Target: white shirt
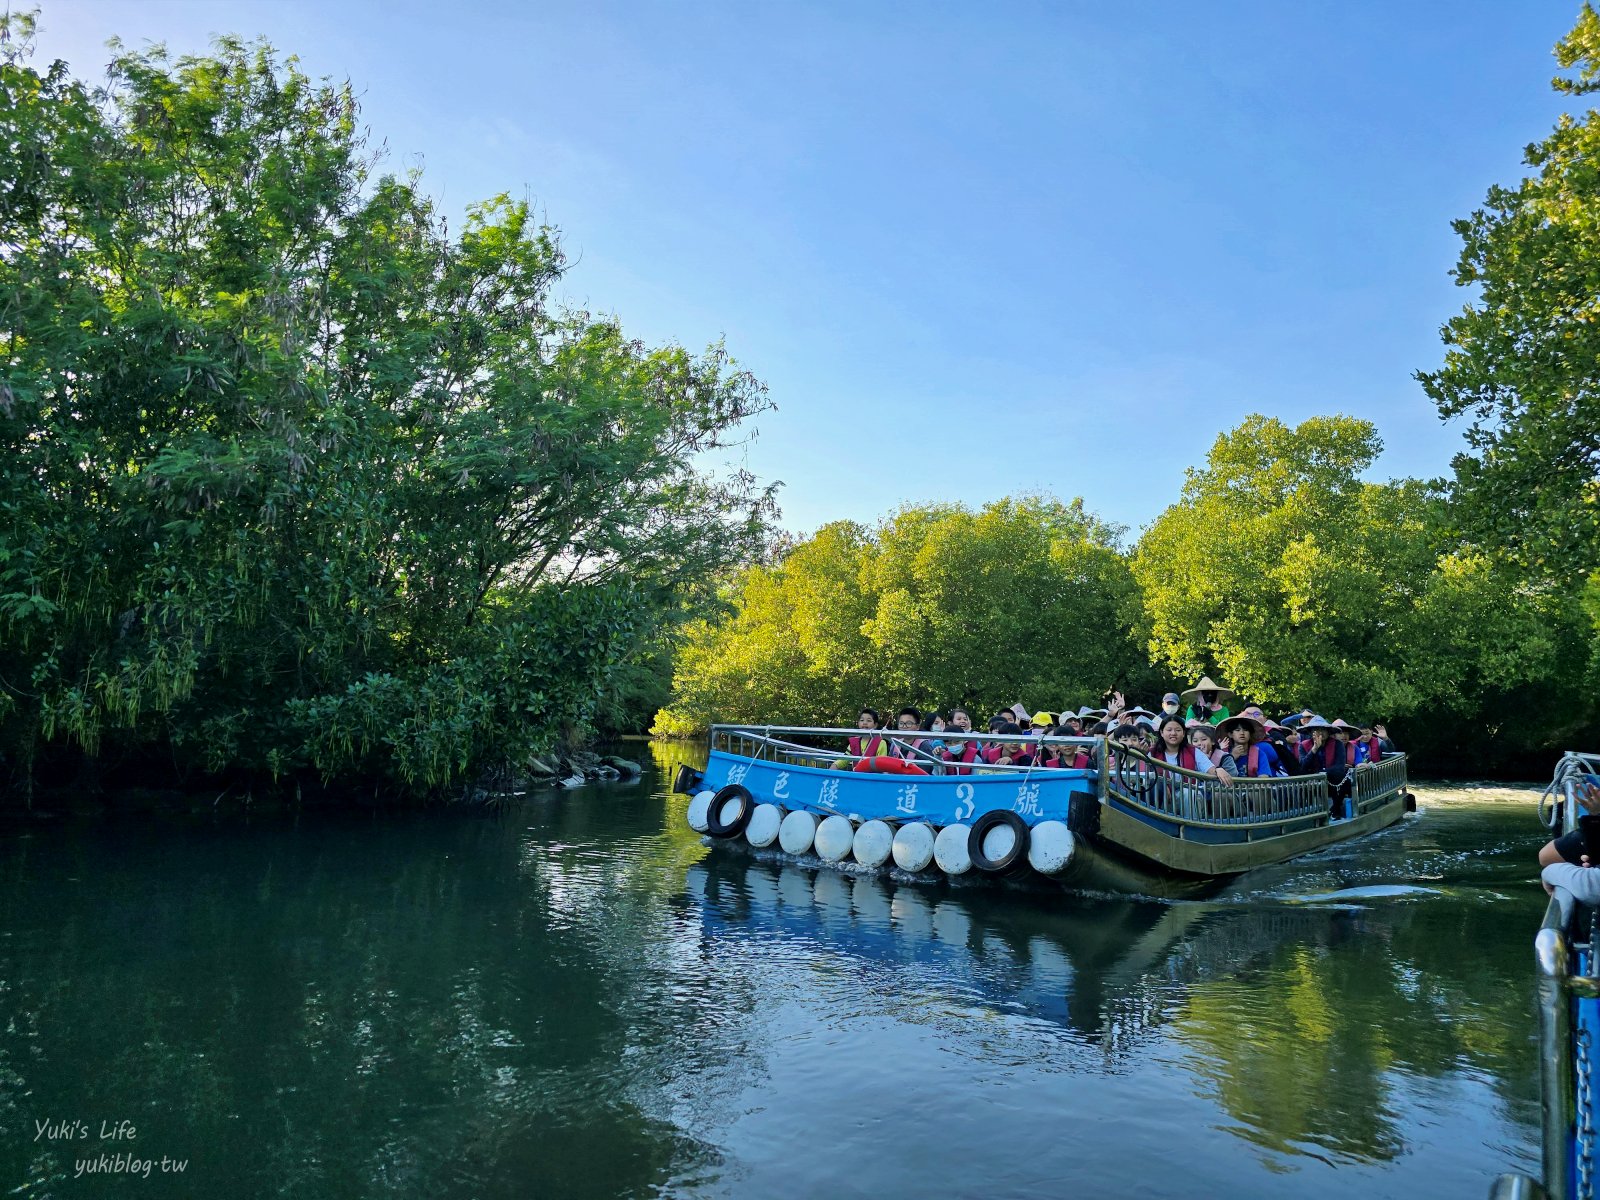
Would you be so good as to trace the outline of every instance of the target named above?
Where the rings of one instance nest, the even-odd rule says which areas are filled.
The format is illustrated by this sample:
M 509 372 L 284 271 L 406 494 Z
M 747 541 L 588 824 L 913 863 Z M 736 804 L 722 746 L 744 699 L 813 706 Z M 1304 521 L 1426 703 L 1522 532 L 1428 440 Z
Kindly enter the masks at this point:
M 1196 747 L 1194 750 L 1195 770 L 1201 773 L 1209 774 L 1215 769 L 1214 765 L 1206 754 Z M 1161 748 L 1160 757 L 1170 765 L 1181 766 L 1179 760 L 1181 749 L 1177 751 L 1167 751 L 1164 744 Z

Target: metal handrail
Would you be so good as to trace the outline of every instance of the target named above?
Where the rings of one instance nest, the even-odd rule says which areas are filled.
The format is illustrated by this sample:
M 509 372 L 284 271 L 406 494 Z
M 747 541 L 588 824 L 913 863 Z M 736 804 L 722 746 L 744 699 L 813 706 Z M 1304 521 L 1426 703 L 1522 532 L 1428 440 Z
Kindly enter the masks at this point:
M 1223 784 L 1213 775 L 1198 773 L 1158 760 L 1127 746 L 1113 748 L 1104 780 L 1109 794 L 1182 824 L 1229 827 L 1282 824 L 1287 821 L 1327 816 L 1329 805 L 1326 779 L 1322 775 L 1266 778 L 1236 778 L 1232 784 Z
M 1576 829 L 1579 807 L 1576 802 L 1576 784 L 1582 775 L 1600 775 L 1600 755 L 1568 750 L 1559 761 L 1551 781 L 1542 792 L 1539 801 L 1539 820 L 1549 829 L 1554 830 L 1560 816 L 1563 832 L 1571 832 Z M 1558 792 L 1566 802 L 1561 809 L 1549 802 Z
M 925 738 L 949 741 L 1018 742 L 1049 744 L 1067 744 L 1094 747 L 1104 741 L 1102 737 L 1086 736 L 1045 735 L 1026 733 L 1007 734 L 952 730 L 937 731 L 886 729 L 863 729 L 855 727 L 804 727 L 800 726 L 713 724 L 710 731 L 713 742 L 719 733 L 738 733 L 768 736 L 775 734 L 811 736 L 825 735 L 851 737 L 871 734 L 890 740 L 897 738 Z
M 1327 801 L 1321 802 L 1314 811 L 1263 817 L 1207 819 L 1177 815 L 1171 811 L 1152 806 L 1147 802 L 1121 792 L 1112 792 L 1120 802 L 1156 816 L 1172 824 L 1192 828 L 1238 830 L 1244 828 L 1266 828 L 1305 823 L 1316 824 L 1326 820 L 1328 813 Z
M 959 767 L 976 774 L 1026 773 L 1053 770 L 1047 767 L 1002 765 L 980 762 L 968 764 L 947 762 L 910 743 L 923 740 L 1008 743 L 1078 746 L 1090 750 L 1091 764 L 1097 766 L 1101 755 L 1100 738 L 1020 734 L 995 734 L 955 731 L 866 730 L 858 728 L 786 726 L 714 725 L 710 729 L 711 748 L 756 761 L 766 758 L 779 762 L 779 755 L 802 766 L 808 762 L 861 761 L 869 756 L 819 747 L 810 747 L 788 740 L 791 736 L 845 739 L 863 736 L 879 738 L 912 753 L 937 771 Z
M 1377 805 L 1394 793 L 1403 790 L 1407 782 L 1407 758 L 1402 753 L 1386 757 L 1379 761 L 1357 764 L 1352 773 L 1352 800 L 1353 810 L 1359 813 Z
M 1538 973 L 1539 1053 L 1543 1163 L 1543 1185 L 1550 1200 L 1570 1200 L 1569 1145 L 1576 1119 L 1576 1083 L 1573 1070 L 1572 1009 L 1568 983 L 1571 976 L 1572 946 L 1566 931 L 1579 907 L 1567 889 L 1555 889 L 1535 940 L 1535 960 Z

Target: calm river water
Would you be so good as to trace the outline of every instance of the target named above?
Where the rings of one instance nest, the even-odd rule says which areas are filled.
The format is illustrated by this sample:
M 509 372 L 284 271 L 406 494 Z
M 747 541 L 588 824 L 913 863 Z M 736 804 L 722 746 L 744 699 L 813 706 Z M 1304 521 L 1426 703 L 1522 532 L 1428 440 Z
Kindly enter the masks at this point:
M 709 853 L 683 823 L 684 801 L 664 788 L 679 749 L 666 747 L 643 782 L 529 796 L 498 813 L 71 817 L 6 827 L 0 847 L 0 1193 L 24 1196 L 406 1197 L 833 1196 L 1483 1197 L 1494 1174 L 1538 1165 L 1531 939 L 1543 906 L 1532 857 L 1540 839 L 1531 792 L 1500 788 L 1421 788 L 1422 814 L 1364 842 L 1249 876 L 1207 902 L 1170 904 L 893 883 Z

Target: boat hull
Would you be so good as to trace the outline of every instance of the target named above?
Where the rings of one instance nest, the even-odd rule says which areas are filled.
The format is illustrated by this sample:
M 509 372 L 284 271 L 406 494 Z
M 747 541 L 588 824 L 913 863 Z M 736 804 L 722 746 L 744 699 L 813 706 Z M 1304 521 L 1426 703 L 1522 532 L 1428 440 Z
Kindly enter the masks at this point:
M 921 821 L 936 829 L 968 827 L 986 812 L 1005 810 L 1031 829 L 1049 821 L 1065 825 L 1073 837 L 1070 861 L 1047 877 L 1024 871 L 1020 878 L 1048 881 L 1074 890 L 1136 894 L 1162 898 L 1206 896 L 1237 875 L 1377 831 L 1399 820 L 1407 810 L 1404 789 L 1374 798 L 1348 819 L 1329 820 L 1324 812 L 1236 823 L 1184 819 L 1147 808 L 1118 792 L 1098 770 L 1045 770 L 987 775 L 914 776 L 836 770 L 740 756 L 713 749 L 699 785 L 707 793 L 735 785 L 748 790 L 756 803 L 847 820 L 852 828 L 874 820 L 897 826 Z M 820 866 L 851 861 L 831 851 L 825 857 L 804 851 L 788 856 Z M 735 834 L 712 843 L 744 846 L 745 839 Z M 933 865 L 915 874 L 937 880 L 942 872 Z M 892 862 L 871 869 L 896 872 Z M 774 856 L 783 852 L 774 847 L 757 853 Z

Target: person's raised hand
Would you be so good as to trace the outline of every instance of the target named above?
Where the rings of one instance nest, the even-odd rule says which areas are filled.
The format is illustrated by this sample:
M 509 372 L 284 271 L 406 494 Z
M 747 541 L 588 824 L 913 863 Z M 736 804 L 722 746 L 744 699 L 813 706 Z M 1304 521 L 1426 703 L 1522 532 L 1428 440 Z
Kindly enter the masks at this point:
M 1381 738 L 1387 740 L 1387 733 L 1385 725 L 1376 723 L 1373 726 L 1373 730 L 1376 735 Z
M 1580 807 L 1587 813 L 1592 815 L 1600 812 L 1600 787 L 1586 781 L 1583 791 L 1578 797 Z

